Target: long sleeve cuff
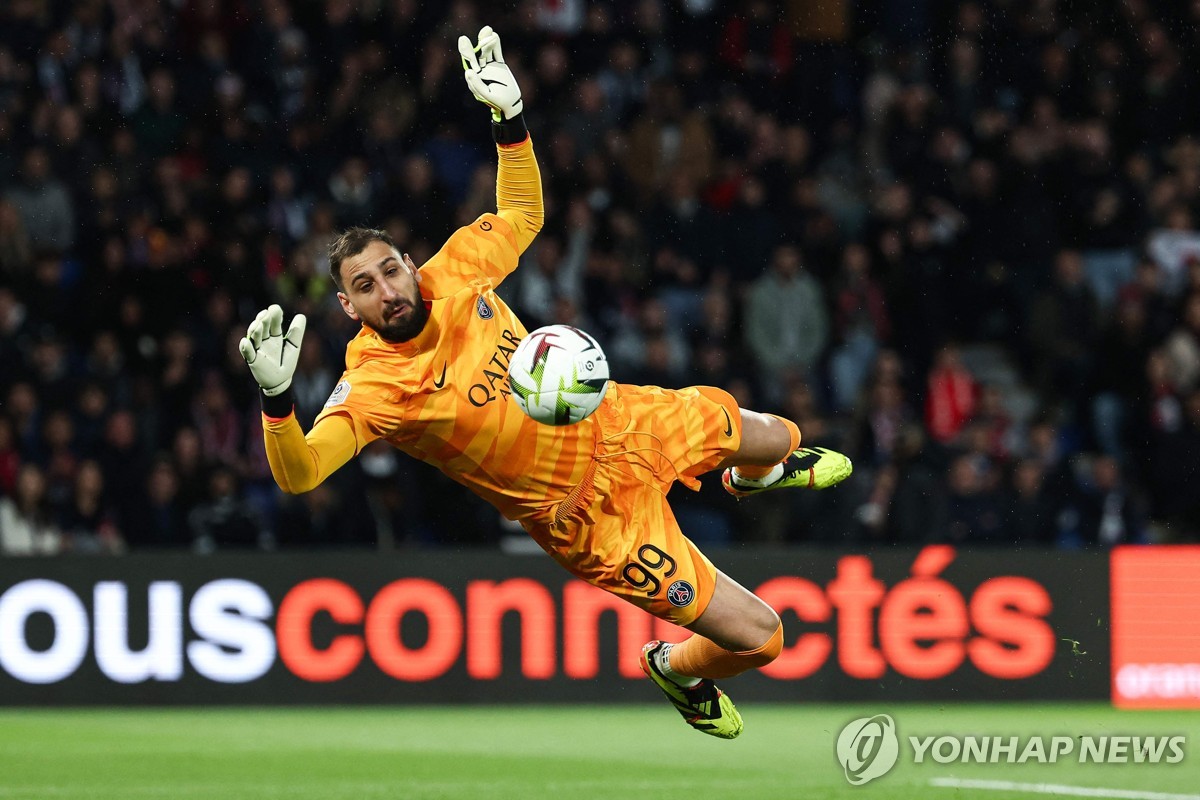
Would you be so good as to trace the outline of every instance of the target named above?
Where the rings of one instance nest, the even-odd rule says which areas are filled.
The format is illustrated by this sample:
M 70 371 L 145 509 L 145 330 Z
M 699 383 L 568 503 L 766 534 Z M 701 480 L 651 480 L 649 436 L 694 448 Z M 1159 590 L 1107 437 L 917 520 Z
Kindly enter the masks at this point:
M 275 396 L 267 396 L 260 391 L 260 400 L 264 415 L 274 420 L 284 419 L 294 413 L 295 397 L 293 390 L 290 386 L 286 390 Z
M 495 143 L 501 146 L 519 144 L 528 138 L 529 133 L 522 113 L 510 119 L 499 122 L 492 121 L 492 132 Z

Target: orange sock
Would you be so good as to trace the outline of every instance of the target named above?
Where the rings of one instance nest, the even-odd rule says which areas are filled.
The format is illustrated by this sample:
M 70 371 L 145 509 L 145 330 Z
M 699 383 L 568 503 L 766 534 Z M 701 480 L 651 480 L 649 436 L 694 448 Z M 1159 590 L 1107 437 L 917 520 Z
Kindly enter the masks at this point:
M 703 636 L 695 635 L 672 647 L 669 654 L 669 660 L 672 671 L 681 676 L 715 679 L 722 679 L 734 676 L 751 669 L 766 665 L 778 657 L 782 649 L 782 623 L 765 643 L 754 650 L 736 652 L 724 649 Z
M 774 468 L 776 463 L 768 466 L 740 465 L 736 467 L 738 475 L 749 480 L 759 480 L 766 477 Z M 799 447 L 801 439 L 801 434 L 796 424 L 789 420 L 776 415 L 768 414 L 783 423 L 791 438 L 790 446 L 787 451 L 788 455 Z

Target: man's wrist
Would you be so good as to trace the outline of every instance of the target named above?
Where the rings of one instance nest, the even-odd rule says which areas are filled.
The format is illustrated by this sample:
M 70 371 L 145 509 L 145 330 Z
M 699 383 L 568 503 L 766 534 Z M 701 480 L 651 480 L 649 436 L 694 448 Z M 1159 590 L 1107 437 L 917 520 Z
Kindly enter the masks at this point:
M 273 419 L 282 419 L 291 415 L 294 411 L 295 397 L 293 389 L 290 385 L 285 391 L 273 396 L 268 396 L 260 390 L 260 398 L 262 410 L 265 415 Z
M 508 145 L 521 144 L 528 136 L 528 132 L 522 112 L 512 118 L 498 122 L 493 119 L 492 126 L 493 139 L 497 145 Z

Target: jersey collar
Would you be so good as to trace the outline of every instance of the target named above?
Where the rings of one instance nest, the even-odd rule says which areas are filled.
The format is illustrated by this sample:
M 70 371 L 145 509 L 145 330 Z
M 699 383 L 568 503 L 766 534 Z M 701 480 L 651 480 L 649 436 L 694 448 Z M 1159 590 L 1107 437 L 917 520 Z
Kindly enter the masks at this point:
M 360 366 L 374 356 L 388 354 L 397 354 L 405 356 L 414 356 L 433 348 L 439 338 L 440 325 L 435 315 L 432 314 L 432 301 L 425 300 L 426 307 L 431 313 L 424 328 L 417 336 L 406 342 L 392 343 L 382 339 L 374 329 L 364 323 L 360 331 L 347 347 L 346 360 L 347 368 L 351 369 Z

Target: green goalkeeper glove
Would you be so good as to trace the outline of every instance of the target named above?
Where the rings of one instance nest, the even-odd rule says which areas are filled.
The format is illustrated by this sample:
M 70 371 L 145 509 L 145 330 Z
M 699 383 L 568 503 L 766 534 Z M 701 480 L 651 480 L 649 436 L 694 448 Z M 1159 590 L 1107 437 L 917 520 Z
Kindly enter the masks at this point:
M 468 36 L 459 36 L 458 46 L 464 69 L 466 82 L 473 95 L 480 101 L 491 108 L 494 122 L 502 123 L 521 114 L 523 107 L 520 89 L 511 70 L 504 61 L 499 35 L 488 25 L 480 30 L 477 44 L 473 46 Z
M 274 304 L 259 313 L 248 328 L 247 335 L 239 341 L 239 350 L 265 396 L 274 397 L 284 392 L 290 387 L 297 364 L 306 324 L 306 317 L 300 313 L 294 316 L 286 334 L 282 330 L 283 311 L 280 306 Z

